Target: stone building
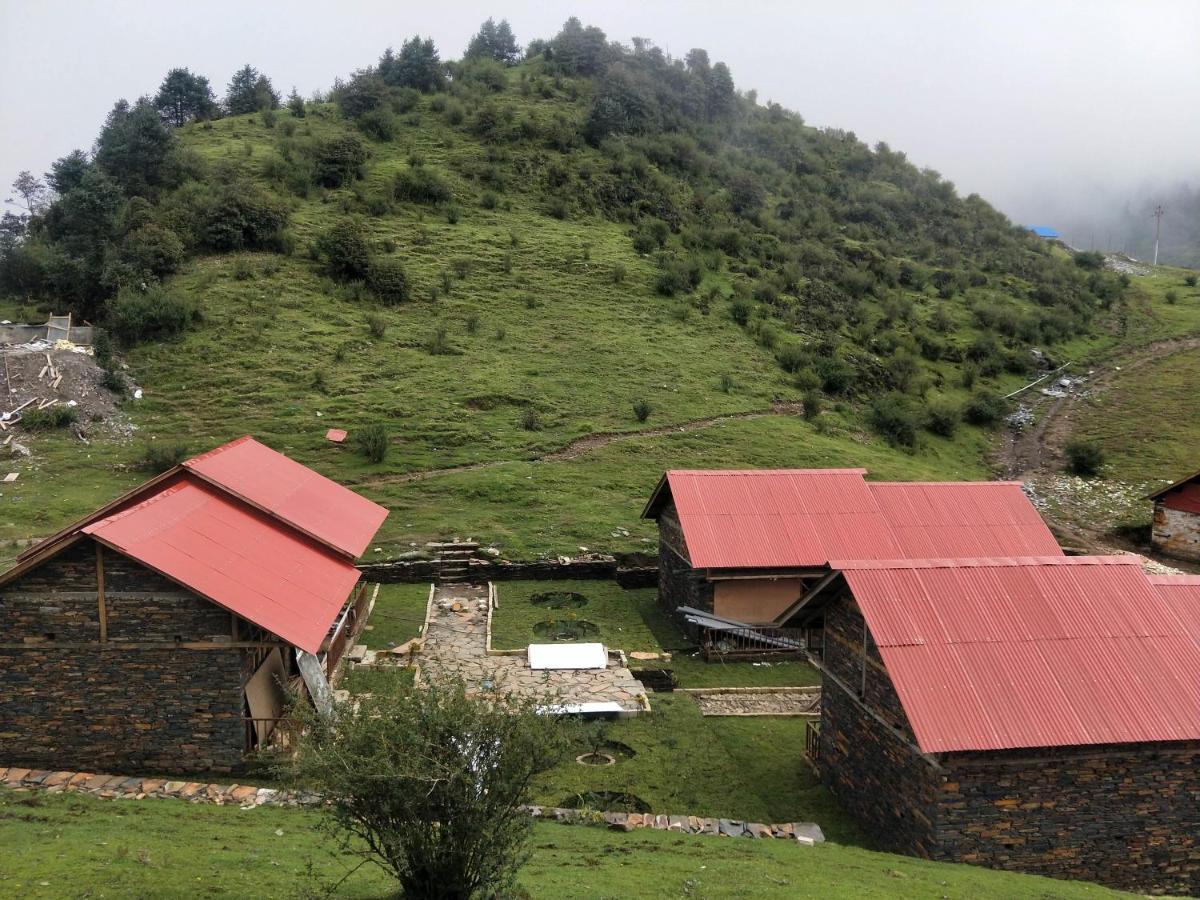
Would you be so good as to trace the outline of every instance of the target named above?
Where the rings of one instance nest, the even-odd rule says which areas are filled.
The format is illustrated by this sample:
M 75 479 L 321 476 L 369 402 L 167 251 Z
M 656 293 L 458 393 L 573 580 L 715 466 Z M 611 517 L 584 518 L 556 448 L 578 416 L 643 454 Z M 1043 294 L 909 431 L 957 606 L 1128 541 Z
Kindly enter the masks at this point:
M 930 858 L 1102 883 L 1142 892 L 1200 893 L 1200 608 L 1200 579 L 1148 579 L 1132 557 L 1051 557 L 1028 559 L 832 561 L 836 575 L 807 598 L 797 616 L 824 619 L 822 714 L 813 754 L 821 775 L 845 808 L 888 849 Z
M 1154 502 L 1151 542 L 1155 549 L 1167 556 L 1200 563 L 1200 471 L 1157 491 L 1146 498 Z
M 825 470 L 752 470 L 668 471 L 660 481 L 641 516 L 657 520 L 659 528 L 659 598 L 665 609 L 692 608 L 753 625 L 785 625 L 804 594 L 829 576 L 828 560 L 1029 555 L 1061 555 L 1061 549 L 1016 482 L 925 483 L 867 482 L 865 469 Z
M 282 716 L 285 685 L 320 697 L 352 632 L 363 620 L 365 598 L 354 563 L 387 514 L 384 509 L 247 437 L 180 464 L 27 550 L 0 579 L 0 761 L 13 765 L 92 771 L 236 771 L 248 751 L 265 745 Z

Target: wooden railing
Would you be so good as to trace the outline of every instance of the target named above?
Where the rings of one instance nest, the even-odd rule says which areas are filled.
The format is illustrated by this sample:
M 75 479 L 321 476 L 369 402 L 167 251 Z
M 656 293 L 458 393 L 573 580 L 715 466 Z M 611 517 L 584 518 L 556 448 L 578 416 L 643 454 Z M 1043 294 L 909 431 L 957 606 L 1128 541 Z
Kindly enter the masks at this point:
M 331 679 L 336 668 L 354 637 L 359 632 L 367 614 L 367 607 L 369 603 L 368 585 L 364 582 L 356 587 L 353 597 L 334 626 L 331 636 L 327 639 L 325 649 L 326 655 L 325 662 L 326 676 Z
M 725 656 L 754 655 L 803 655 L 807 649 L 806 629 L 768 626 L 748 627 L 729 629 L 701 629 L 701 645 L 705 658 Z
M 820 751 L 820 721 L 806 721 L 805 744 L 805 756 L 814 764 L 819 763 Z

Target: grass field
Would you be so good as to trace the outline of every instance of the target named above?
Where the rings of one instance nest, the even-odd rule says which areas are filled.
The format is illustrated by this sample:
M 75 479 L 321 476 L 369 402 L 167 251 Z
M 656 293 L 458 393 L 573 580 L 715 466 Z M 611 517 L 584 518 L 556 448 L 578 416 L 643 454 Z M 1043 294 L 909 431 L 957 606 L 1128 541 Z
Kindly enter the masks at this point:
M 0 895 L 16 897 L 172 898 L 217 897 L 322 896 L 355 866 L 353 859 L 335 852 L 328 837 L 316 830 L 316 814 L 298 810 L 191 805 L 169 800 L 107 801 L 76 796 L 17 794 L 0 790 L 0 843 L 5 849 L 0 875 Z M 1098 887 L 875 853 L 833 843 L 811 848 L 770 841 L 685 836 L 660 832 L 615 833 L 596 828 L 539 824 L 533 829 L 533 855 L 519 882 L 531 898 L 611 898 L 641 896 L 709 898 L 930 898 L 1100 898 L 1126 896 Z M 339 885 L 336 897 L 381 898 L 395 895 L 393 885 L 381 869 L 366 865 Z

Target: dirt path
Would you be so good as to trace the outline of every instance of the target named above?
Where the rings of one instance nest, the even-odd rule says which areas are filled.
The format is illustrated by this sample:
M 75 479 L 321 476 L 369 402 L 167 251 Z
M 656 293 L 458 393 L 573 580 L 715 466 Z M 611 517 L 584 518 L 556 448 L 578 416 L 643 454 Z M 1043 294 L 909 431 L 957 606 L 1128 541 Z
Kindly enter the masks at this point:
M 1065 446 L 1070 439 L 1078 417 L 1091 408 L 1081 405 L 1082 399 L 1105 392 L 1124 376 L 1177 353 L 1200 348 L 1200 336 L 1160 341 L 1144 346 L 1110 360 L 1087 377 L 1083 391 L 1058 398 L 1037 394 L 1026 399 L 1025 405 L 1035 413 L 1037 420 L 1033 427 L 1021 432 L 1010 431 L 1005 437 L 994 461 L 1006 479 L 1024 481 L 1037 496 L 1050 497 L 1061 490 Z M 1083 516 L 1054 516 L 1047 514 L 1047 518 L 1061 538 L 1071 545 L 1100 553 L 1134 550 L 1145 554 L 1148 548 L 1115 538 L 1110 531 L 1110 523 Z
M 730 421 L 759 418 L 778 415 L 798 415 L 801 411 L 801 403 L 775 403 L 770 409 L 739 412 L 687 421 L 675 424 L 621 432 L 595 432 L 575 439 L 560 449 L 520 460 L 497 460 L 424 470 L 392 475 L 383 475 L 363 480 L 358 484 L 369 485 L 411 483 L 449 474 L 476 471 L 517 462 L 550 462 L 571 460 L 618 441 L 698 431 Z

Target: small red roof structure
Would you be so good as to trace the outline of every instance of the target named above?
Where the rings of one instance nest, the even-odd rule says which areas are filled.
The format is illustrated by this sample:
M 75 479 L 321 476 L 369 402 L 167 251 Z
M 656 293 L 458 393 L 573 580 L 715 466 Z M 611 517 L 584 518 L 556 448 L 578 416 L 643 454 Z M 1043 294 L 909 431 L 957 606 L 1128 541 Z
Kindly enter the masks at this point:
M 1195 513 L 1200 513 L 1200 472 L 1196 472 L 1160 489 L 1146 497 L 1146 499 L 1160 501 L 1169 508 Z
M 877 645 L 923 753 L 1200 739 L 1200 644 L 1142 571 L 1135 557 L 1056 557 L 1022 559 L 830 561 L 849 587 Z
M 865 469 L 831 469 L 827 470 L 672 470 L 664 475 L 642 514 L 644 518 L 654 518 L 669 499 L 675 504 L 692 566 L 713 569 L 820 567 L 832 559 L 891 559 L 939 556 L 996 556 L 1061 555 L 1062 551 L 1017 482 L 888 483 L 864 481 Z
M 347 430 L 331 428 L 327 430 L 325 437 L 331 442 L 340 444 L 345 442 L 348 435 Z
M 388 511 L 247 436 L 177 465 L 23 552 L 14 567 L 0 576 L 2 585 L 87 535 L 304 650 L 316 653 L 360 575 L 352 562 L 370 542 Z

